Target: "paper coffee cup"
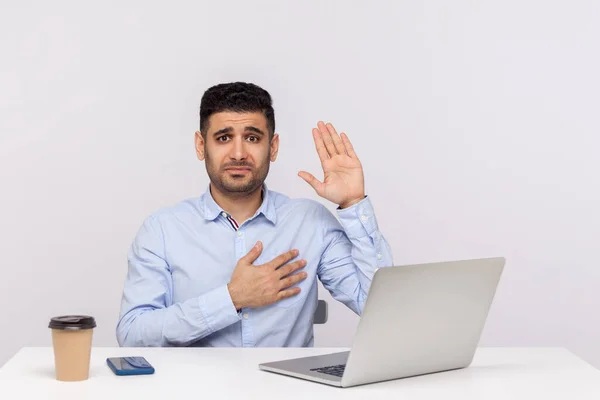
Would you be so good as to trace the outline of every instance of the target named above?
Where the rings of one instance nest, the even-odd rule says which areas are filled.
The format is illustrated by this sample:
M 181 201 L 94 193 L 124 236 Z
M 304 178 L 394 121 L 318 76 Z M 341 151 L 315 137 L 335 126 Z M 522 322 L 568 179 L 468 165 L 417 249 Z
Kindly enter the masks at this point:
M 97 326 L 95 320 L 92 316 L 78 315 L 66 315 L 52 318 L 49 323 L 49 327 L 52 331 L 52 339 L 54 355 L 56 379 L 60 381 L 78 381 L 87 380 L 89 376 L 93 329 Z

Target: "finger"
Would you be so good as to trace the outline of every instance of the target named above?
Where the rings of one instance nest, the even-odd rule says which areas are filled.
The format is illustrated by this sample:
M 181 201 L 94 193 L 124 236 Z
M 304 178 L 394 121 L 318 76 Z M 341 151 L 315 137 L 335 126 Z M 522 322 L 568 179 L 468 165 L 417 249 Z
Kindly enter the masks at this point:
M 321 197 L 324 191 L 324 183 L 323 183 L 317 179 L 311 174 L 307 172 L 301 170 L 298 174 L 301 178 L 307 182 L 315 190 L 317 194 L 319 194 Z
M 278 271 L 280 274 L 280 279 L 284 278 L 288 275 L 306 266 L 306 261 L 304 260 L 299 260 L 292 263 L 290 263 L 280 268 Z
M 293 287 L 293 288 L 286 290 L 285 290 L 278 292 L 277 297 L 277 301 L 282 300 L 296 295 L 300 293 L 301 291 L 300 287 Z
M 285 278 L 280 281 L 280 290 L 286 289 L 299 282 L 303 280 L 308 276 L 306 272 L 300 272 L 302 273 L 295 274 Z
M 242 259 L 243 259 L 250 264 L 252 264 L 260 255 L 262 251 L 262 242 L 258 241 L 247 253 Z
M 313 137 L 315 144 L 315 146 L 321 162 L 322 163 L 329 159 L 329 155 L 326 148 L 321 134 L 319 130 L 315 128 L 313 128 L 312 133 L 313 133 Z
M 338 154 L 346 154 L 345 148 L 344 145 L 337 132 L 331 123 L 327 123 L 326 126 L 331 136 L 334 145 Z
M 341 132 L 341 138 L 343 143 L 345 147 L 345 149 L 349 157 L 357 159 L 358 158 L 352 145 L 348 137 L 345 133 Z
M 336 149 L 331 136 L 328 130 L 325 125 L 322 121 L 318 121 L 318 128 L 320 132 L 327 151 L 331 157 L 338 154 L 337 150 Z
M 298 250 L 294 249 L 289 251 L 288 251 L 278 256 L 272 260 L 266 263 L 265 266 L 270 267 L 268 268 L 276 269 L 280 267 L 281 265 L 285 264 L 298 255 Z

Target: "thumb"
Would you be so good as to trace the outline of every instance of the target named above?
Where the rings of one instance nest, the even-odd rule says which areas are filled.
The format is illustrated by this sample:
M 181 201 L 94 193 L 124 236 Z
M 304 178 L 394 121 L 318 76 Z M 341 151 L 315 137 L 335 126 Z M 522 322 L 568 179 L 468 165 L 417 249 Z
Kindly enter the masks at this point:
M 243 258 L 248 264 L 252 264 L 260 255 L 262 251 L 262 242 L 258 241 L 247 253 Z
M 303 171 L 301 171 L 297 174 L 310 185 L 315 190 L 318 195 L 322 196 L 324 191 L 324 184 L 317 179 L 311 174 L 307 172 Z

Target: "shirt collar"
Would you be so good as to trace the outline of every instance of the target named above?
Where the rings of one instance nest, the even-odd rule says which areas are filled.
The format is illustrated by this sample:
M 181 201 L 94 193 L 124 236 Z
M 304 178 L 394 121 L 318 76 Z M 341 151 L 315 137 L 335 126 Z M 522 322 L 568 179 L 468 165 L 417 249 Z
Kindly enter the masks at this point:
M 255 214 L 253 218 L 262 213 L 268 220 L 274 224 L 276 223 L 276 214 L 272 196 L 265 183 L 263 183 L 262 191 L 263 195 L 263 200 L 261 205 Z M 201 199 L 204 211 L 204 218 L 211 221 L 215 220 L 224 210 L 216 203 L 210 191 L 210 184 Z

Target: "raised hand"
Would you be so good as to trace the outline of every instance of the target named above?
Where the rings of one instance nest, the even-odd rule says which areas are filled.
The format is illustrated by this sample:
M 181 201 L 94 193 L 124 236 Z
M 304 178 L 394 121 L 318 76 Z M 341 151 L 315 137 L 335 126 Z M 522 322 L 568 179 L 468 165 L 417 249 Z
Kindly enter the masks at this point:
M 331 123 L 325 124 L 320 120 L 316 127 L 312 131 L 313 137 L 323 170 L 324 178 L 322 182 L 306 171 L 301 171 L 297 174 L 314 188 L 318 195 L 338 205 L 342 208 L 346 208 L 364 199 L 364 176 L 362 166 L 347 135 L 342 132 L 340 136 Z

